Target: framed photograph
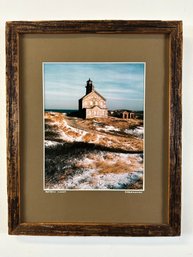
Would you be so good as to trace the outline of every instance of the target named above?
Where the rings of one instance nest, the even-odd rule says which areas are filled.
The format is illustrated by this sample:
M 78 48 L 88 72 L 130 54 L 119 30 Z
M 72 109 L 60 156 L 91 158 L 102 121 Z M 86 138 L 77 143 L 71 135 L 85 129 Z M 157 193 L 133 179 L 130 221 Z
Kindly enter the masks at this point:
M 179 236 L 181 215 L 181 99 L 182 65 L 182 21 L 126 21 L 120 20 L 106 21 L 51 21 L 31 22 L 21 21 L 7 22 L 6 27 L 7 89 L 7 132 L 8 176 L 9 234 L 16 235 L 112 236 Z
M 44 188 L 46 192 L 74 190 L 128 190 L 140 192 L 144 190 L 144 173 L 143 160 L 144 156 L 143 141 L 144 127 L 143 123 L 144 101 L 145 63 L 119 62 L 84 62 L 78 63 L 76 62 L 54 63 L 47 62 L 43 63 L 44 91 L 44 155 L 45 159 L 44 178 Z M 93 81 L 87 76 L 92 75 Z M 72 94 L 71 88 L 75 89 Z

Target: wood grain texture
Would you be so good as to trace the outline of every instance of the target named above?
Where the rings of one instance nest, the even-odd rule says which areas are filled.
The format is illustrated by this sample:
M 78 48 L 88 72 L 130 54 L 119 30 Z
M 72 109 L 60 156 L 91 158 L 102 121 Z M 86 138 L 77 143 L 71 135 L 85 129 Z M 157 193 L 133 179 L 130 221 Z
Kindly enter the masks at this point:
M 181 104 L 182 70 L 182 21 L 135 21 L 114 20 L 93 21 L 84 21 L 47 21 L 29 22 L 21 21 L 7 22 L 6 27 L 6 71 L 7 93 L 7 145 L 8 185 L 8 196 L 9 234 L 16 235 L 49 235 L 82 236 L 176 236 L 180 235 L 181 219 L 181 145 L 182 109 Z M 70 33 L 74 34 L 79 33 L 101 33 L 127 34 L 168 34 L 170 47 L 169 56 L 169 88 L 168 86 L 170 100 L 169 105 L 169 152 L 169 162 L 168 173 L 169 181 L 168 216 L 169 224 L 128 224 L 68 223 L 34 223 L 21 223 L 20 218 L 20 150 L 19 133 L 20 129 L 19 118 L 19 100 L 20 96 L 19 91 L 19 36 L 27 33 L 40 33 L 61 34 Z

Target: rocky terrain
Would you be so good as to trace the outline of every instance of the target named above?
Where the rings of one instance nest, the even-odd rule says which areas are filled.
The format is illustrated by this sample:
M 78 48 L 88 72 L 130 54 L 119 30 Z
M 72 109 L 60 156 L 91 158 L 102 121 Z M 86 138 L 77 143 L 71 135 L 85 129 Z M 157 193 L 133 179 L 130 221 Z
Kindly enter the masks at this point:
M 95 190 L 99 189 L 106 190 L 123 190 L 127 189 L 136 190 L 143 189 L 143 120 L 134 119 L 124 120 L 116 117 L 98 118 L 86 120 L 75 117 L 68 117 L 65 113 L 49 112 L 45 112 L 45 190 L 67 190 L 71 189 L 76 190 Z

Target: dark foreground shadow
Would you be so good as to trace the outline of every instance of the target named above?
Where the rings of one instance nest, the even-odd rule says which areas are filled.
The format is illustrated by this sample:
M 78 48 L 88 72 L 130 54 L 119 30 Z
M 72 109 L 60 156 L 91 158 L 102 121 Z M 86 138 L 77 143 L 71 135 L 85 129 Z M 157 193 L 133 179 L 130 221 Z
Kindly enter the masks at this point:
M 52 154 L 56 155 L 57 154 L 69 154 L 69 153 L 73 154 L 73 153 L 75 154 L 87 152 L 97 151 L 104 151 L 122 153 L 139 154 L 143 154 L 143 151 L 127 151 L 120 148 L 113 148 L 99 145 L 91 143 L 81 142 L 65 142 L 65 143 L 50 147 L 46 147 L 45 150 L 46 154 L 52 155 Z

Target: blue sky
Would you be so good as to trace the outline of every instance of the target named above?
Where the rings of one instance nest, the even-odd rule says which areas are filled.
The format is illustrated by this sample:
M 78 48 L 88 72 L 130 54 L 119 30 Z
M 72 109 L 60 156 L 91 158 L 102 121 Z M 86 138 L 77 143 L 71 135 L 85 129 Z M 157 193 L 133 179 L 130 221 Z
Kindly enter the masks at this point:
M 77 63 L 44 63 L 44 101 L 45 109 L 78 109 L 78 100 L 85 94 L 85 90 L 86 81 L 90 78 L 93 82 L 96 91 L 97 91 L 106 98 L 108 109 L 120 109 L 143 110 L 144 106 L 144 77 L 145 67 L 144 63 Z

